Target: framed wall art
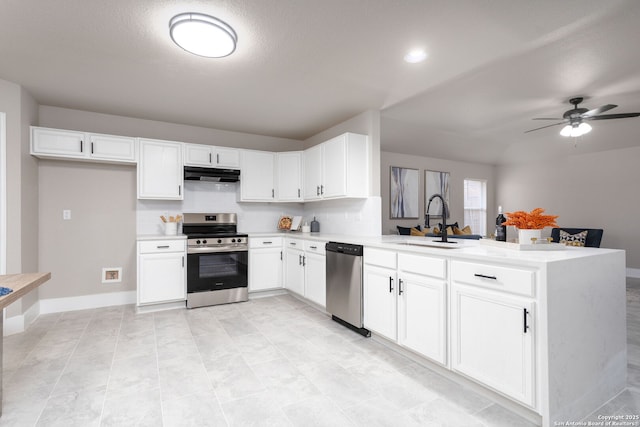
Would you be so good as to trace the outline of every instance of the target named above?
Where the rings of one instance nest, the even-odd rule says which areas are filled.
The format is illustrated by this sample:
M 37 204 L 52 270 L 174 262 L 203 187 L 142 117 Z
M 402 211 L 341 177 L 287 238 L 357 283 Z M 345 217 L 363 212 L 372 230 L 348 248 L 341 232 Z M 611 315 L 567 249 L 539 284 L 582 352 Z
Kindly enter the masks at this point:
M 435 194 L 440 194 L 446 202 L 449 209 L 447 213 L 450 216 L 449 185 L 449 172 L 434 171 L 426 170 L 425 173 L 425 214 L 432 218 L 442 217 L 442 204 L 440 199 L 435 197 L 429 206 L 429 199 Z
M 419 170 L 399 167 L 391 166 L 390 171 L 390 219 L 407 219 L 418 218 L 419 214 Z

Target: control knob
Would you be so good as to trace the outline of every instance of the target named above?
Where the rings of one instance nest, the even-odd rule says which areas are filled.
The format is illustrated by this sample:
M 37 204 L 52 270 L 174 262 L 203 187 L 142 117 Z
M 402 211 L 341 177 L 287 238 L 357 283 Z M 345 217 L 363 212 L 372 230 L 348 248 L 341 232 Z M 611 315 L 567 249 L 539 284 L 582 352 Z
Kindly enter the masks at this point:
M 199 244 L 202 242 L 200 240 L 196 240 L 196 244 L 200 245 Z
M 221 244 L 222 242 L 221 238 L 220 240 L 219 238 L 217 241 L 218 244 Z

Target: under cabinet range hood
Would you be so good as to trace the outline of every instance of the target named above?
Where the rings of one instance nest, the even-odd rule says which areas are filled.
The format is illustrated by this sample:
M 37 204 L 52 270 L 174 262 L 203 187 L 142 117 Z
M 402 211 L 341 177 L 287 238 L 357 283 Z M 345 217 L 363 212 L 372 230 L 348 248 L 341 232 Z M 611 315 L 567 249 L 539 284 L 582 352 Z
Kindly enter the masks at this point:
M 238 182 L 240 179 L 240 170 L 230 169 L 212 168 L 196 167 L 184 166 L 184 180 L 193 180 L 215 182 Z

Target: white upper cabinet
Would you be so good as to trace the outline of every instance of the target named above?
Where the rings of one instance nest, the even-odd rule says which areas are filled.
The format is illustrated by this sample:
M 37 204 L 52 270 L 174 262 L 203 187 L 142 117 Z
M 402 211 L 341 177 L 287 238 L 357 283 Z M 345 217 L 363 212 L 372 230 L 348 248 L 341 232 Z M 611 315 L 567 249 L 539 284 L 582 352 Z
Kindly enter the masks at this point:
M 321 188 L 323 164 L 322 149 L 322 145 L 320 144 L 305 150 L 303 154 L 304 188 L 303 200 L 317 200 L 321 198 L 320 192 Z
M 37 127 L 31 127 L 31 154 L 38 157 L 49 158 L 57 158 L 83 160 L 101 162 L 136 163 L 136 149 L 135 138 L 101 134 Z
M 346 133 L 304 151 L 304 200 L 312 200 L 351 197 L 367 197 L 369 193 L 369 154 L 368 139 L 366 135 L 362 135 L 350 133 Z
M 182 150 L 182 143 L 144 139 L 139 139 L 138 189 L 138 199 L 183 200 L 183 173 Z
M 276 154 L 277 171 L 276 184 L 277 201 L 302 201 L 302 152 L 298 151 L 296 152 L 284 152 Z
M 243 150 L 241 153 L 241 162 L 242 166 L 241 175 L 241 188 L 240 201 L 275 201 L 275 187 L 274 183 L 275 167 L 275 153 L 269 152 L 250 150 Z
M 196 144 L 184 144 L 184 166 L 216 167 L 234 169 L 240 169 L 240 150 L 231 148 L 219 147 Z

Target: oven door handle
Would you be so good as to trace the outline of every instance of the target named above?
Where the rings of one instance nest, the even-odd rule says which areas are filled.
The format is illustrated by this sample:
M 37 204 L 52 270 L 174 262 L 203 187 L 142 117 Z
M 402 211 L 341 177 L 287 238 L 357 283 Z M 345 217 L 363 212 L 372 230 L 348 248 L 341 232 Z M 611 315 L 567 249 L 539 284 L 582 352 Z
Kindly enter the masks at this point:
M 210 253 L 212 254 L 216 253 L 241 252 L 248 252 L 248 248 L 235 247 L 231 246 L 232 247 L 219 247 L 215 248 L 205 247 L 199 248 L 195 247 L 191 248 L 187 248 L 187 254 L 206 254 Z

